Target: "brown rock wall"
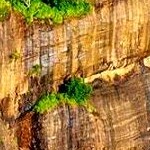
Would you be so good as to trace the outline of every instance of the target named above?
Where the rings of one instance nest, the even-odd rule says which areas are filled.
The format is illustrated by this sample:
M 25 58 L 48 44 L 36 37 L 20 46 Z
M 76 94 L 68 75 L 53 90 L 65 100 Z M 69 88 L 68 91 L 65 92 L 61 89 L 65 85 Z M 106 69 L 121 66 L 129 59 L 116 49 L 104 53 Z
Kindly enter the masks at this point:
M 26 34 L 26 42 L 24 50 L 26 61 L 27 70 L 31 68 L 33 64 L 40 64 L 43 66 L 42 70 L 42 74 L 46 74 L 52 72 L 53 76 L 53 80 L 56 80 L 62 78 L 67 74 L 73 74 L 80 71 L 84 76 L 88 76 L 98 71 L 102 71 L 105 69 L 111 69 L 125 66 L 141 59 L 149 54 L 149 25 L 150 27 L 149 18 L 149 0 L 143 2 L 139 0 L 136 1 L 130 0 L 127 1 L 120 0 L 116 1 L 96 1 L 96 7 L 94 11 L 89 15 L 85 17 L 79 19 L 75 19 L 70 21 L 66 21 L 60 26 L 44 26 L 34 25 L 30 28 Z
M 147 94 L 144 87 L 149 86 L 144 84 L 141 76 L 137 76 L 124 83 L 119 86 L 112 86 L 107 83 L 102 83 L 101 87 L 95 90 L 94 91 L 92 98 L 97 111 L 97 113 L 92 114 L 87 112 L 84 108 L 71 108 L 67 106 L 63 106 L 51 112 L 51 111 L 43 115 L 39 119 L 41 126 L 40 134 L 41 142 L 41 148 L 47 150 L 67 150 L 65 149 L 75 150 L 130 150 L 134 149 L 139 150 L 148 150 L 150 144 L 149 140 L 150 134 L 146 131 L 149 126 L 147 115 L 146 98 L 148 101 Z
M 2 113 L 2 118 L 10 123 L 15 123 L 15 118 L 20 116 L 19 102 L 25 100 L 19 95 L 29 92 L 33 100 L 26 98 L 30 102 L 36 99 L 44 89 L 41 84 L 48 88 L 50 84 L 54 84 L 58 85 L 65 76 L 74 74 L 86 77 L 98 72 L 123 67 L 136 62 L 145 57 L 149 56 L 150 50 L 150 23 L 149 19 L 150 9 L 150 0 L 126 0 L 96 0 L 94 3 L 96 7 L 91 14 L 77 19 L 67 20 L 61 25 L 52 26 L 44 24 L 35 23 L 30 26 L 26 25 L 21 17 L 17 14 L 12 12 L 9 18 L 5 21 L 0 23 L 0 109 Z M 119 87 L 107 86 L 102 86 L 102 89 L 96 90 L 93 96 L 93 102 L 97 109 L 99 115 L 95 116 L 87 112 L 82 108 L 69 108 L 65 106 L 59 108 L 53 112 L 41 116 L 39 120 L 43 128 L 40 130 L 41 148 L 62 150 L 69 149 L 98 149 L 126 150 L 128 149 L 147 150 L 149 147 L 149 138 L 145 133 L 148 126 L 149 114 L 149 77 L 141 80 L 137 78 L 126 83 Z M 38 77 L 35 80 L 27 77 L 28 73 L 36 63 L 42 66 L 41 76 L 47 76 L 44 81 Z M 3 130 L 0 135 L 4 143 L 5 149 L 14 149 L 9 143 L 15 136 L 15 130 L 12 131 L 5 127 L 6 133 L 12 133 L 10 140 L 5 137 Z M 22 120 L 20 124 L 21 132 L 28 128 L 28 124 L 22 125 L 26 121 Z M 31 116 L 24 116 L 32 126 Z M 30 144 L 26 143 L 27 149 L 30 149 Z M 1 121 L 0 126 L 4 126 L 4 121 Z M 30 130 L 24 135 L 33 133 Z M 23 141 L 28 141 L 32 138 L 29 137 Z M 29 107 L 21 106 L 28 110 Z
M 94 73 L 108 69 L 109 70 L 114 68 L 123 67 L 129 64 L 131 64 L 149 55 L 149 39 L 150 41 L 149 32 L 150 27 L 149 18 L 149 0 L 142 1 L 140 0 L 136 0 L 136 2 L 132 0 L 127 1 L 123 0 L 110 1 L 104 0 L 93 1 L 95 8 L 91 13 L 91 14 L 77 19 L 67 20 L 66 19 L 62 25 L 51 26 L 53 25 L 40 24 L 36 22 L 32 25 L 25 25 L 22 19 L 16 14 L 12 13 L 8 19 L 0 24 L 0 37 L 1 41 L 0 49 L 1 53 L 0 58 L 1 75 L 0 84 L 1 88 L 0 94 L 0 98 L 3 98 L 7 96 L 14 97 L 14 93 L 25 93 L 28 89 L 28 83 L 26 77 L 34 64 L 38 64 L 42 66 L 42 76 L 49 74 L 51 80 L 55 81 L 59 80 L 67 75 L 78 74 L 85 76 L 89 76 Z M 11 57 L 17 57 L 13 55 L 19 55 L 17 59 Z

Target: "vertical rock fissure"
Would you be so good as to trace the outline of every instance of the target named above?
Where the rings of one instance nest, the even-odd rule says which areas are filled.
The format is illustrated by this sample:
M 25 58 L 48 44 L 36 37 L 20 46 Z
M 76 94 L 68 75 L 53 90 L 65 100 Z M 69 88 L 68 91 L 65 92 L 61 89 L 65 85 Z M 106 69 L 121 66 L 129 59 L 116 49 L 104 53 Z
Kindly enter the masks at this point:
M 67 144 L 68 142 L 68 150 L 71 150 L 73 146 L 72 143 L 72 130 L 73 122 L 71 114 L 71 111 L 69 106 L 67 106 L 68 114 L 68 137 L 67 142 L 68 140 Z
M 67 42 L 67 64 L 66 68 L 67 66 L 66 70 L 66 74 L 69 75 L 71 74 L 72 70 L 72 62 L 73 64 L 72 60 L 73 62 L 72 57 L 72 49 L 73 51 L 72 44 L 72 36 L 71 27 L 68 25 L 64 26 L 66 27 L 66 35 L 68 39 Z

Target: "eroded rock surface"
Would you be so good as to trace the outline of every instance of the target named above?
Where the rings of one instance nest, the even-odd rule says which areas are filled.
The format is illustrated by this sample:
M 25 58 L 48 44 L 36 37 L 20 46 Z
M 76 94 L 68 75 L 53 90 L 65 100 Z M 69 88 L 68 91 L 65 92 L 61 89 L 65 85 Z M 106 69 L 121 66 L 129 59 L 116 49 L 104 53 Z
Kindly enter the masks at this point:
M 41 139 L 41 148 L 47 150 L 68 150 L 66 149 L 75 150 L 129 150 L 133 149 L 140 150 L 148 150 L 150 143 L 150 133 L 146 130 L 149 127 L 147 107 L 146 103 L 150 100 L 148 99 L 145 87 L 149 87 L 149 84 L 145 85 L 143 79 L 146 77 L 141 75 L 130 79 L 124 83 L 117 86 L 111 85 L 105 82 L 100 85 L 95 89 L 92 97 L 93 103 L 96 108 L 97 112 L 92 114 L 87 112 L 84 108 L 71 108 L 67 106 L 63 106 L 53 111 L 43 115 L 39 119 L 41 126 L 39 137 Z M 145 76 L 148 78 L 150 76 L 149 74 Z
M 95 7 L 89 15 L 69 20 L 65 20 L 63 24 L 53 26 L 35 22 L 33 25 L 26 25 L 22 18 L 17 13 L 12 13 L 6 21 L 0 23 L 0 49 L 1 53 L 0 58 L 0 71 L 1 75 L 0 84 L 1 88 L 0 95 L 1 99 L 9 96 L 11 97 L 15 97 L 17 92 L 19 95 L 27 92 L 29 88 L 30 80 L 28 80 L 28 75 L 34 65 L 38 65 L 42 66 L 41 76 L 48 75 L 49 78 L 48 83 L 50 79 L 56 86 L 60 83 L 60 79 L 62 79 L 67 75 L 78 74 L 85 77 L 93 74 L 94 73 L 101 72 L 105 70 L 111 70 L 132 64 L 145 57 L 149 56 L 150 26 L 149 16 L 150 12 L 149 8 L 150 4 L 149 0 L 142 1 L 140 0 L 135 1 L 131 0 L 126 1 L 124 0 L 95 0 L 97 1 L 92 1 Z
M 2 122 L 4 121 L 0 119 L 0 150 L 18 150 L 19 148 L 18 149 L 18 144 L 17 137 L 15 135 L 15 126 L 12 128 L 10 127 L 8 123 L 4 122 Z
M 122 78 L 116 76 L 122 84 L 119 87 L 119 82 L 114 86 L 108 84 L 96 85 L 100 88 L 94 91 L 93 98 L 93 104 L 97 109 L 97 114 L 91 114 L 82 108 L 72 108 L 65 106 L 59 108 L 40 117 L 35 119 L 32 115 L 28 114 L 37 98 L 42 92 L 49 91 L 57 86 L 66 76 L 77 75 L 87 77 L 97 73 L 100 73 L 106 70 L 109 77 L 109 70 L 113 70 L 131 65 L 135 65 L 144 58 L 149 56 L 150 52 L 150 0 L 92 0 L 95 6 L 91 14 L 78 18 L 67 20 L 61 25 L 52 26 L 35 22 L 32 26 L 26 25 L 22 18 L 17 13 L 12 13 L 6 21 L 0 23 L 0 108 L 2 115 L 0 122 L 0 127 L 3 126 L 5 127 L 0 129 L 0 148 L 6 150 L 18 148 L 19 149 L 38 149 L 38 148 L 54 150 L 81 149 L 86 150 L 90 149 L 99 150 L 128 150 L 132 149 L 143 150 L 148 150 L 150 146 L 149 143 L 149 136 L 146 129 L 149 128 L 149 105 L 150 94 L 149 87 L 149 74 L 145 76 L 141 76 L 134 78 L 134 74 L 130 79 L 126 78 L 122 82 Z M 38 65 L 42 66 L 41 75 L 34 78 L 28 75 L 34 65 Z M 14 146 L 12 141 L 19 135 L 18 146 Z M 7 135 L 3 134 L 5 129 Z M 146 61 L 146 66 L 149 66 Z M 18 129 L 14 126 L 18 126 Z

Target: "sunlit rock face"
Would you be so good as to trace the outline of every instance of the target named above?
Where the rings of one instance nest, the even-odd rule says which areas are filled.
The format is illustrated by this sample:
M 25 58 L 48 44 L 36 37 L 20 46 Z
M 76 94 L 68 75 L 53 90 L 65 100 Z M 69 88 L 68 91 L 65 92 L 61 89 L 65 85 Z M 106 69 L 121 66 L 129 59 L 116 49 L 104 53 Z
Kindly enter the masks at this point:
M 127 78 L 114 86 L 107 83 L 99 83 L 99 88 L 94 91 L 92 98 L 93 104 L 96 108 L 97 112 L 95 115 L 88 112 L 83 108 L 71 108 L 67 106 L 63 106 L 53 111 L 43 115 L 39 116 L 38 122 L 32 120 L 32 115 L 28 117 L 28 114 L 22 117 L 21 111 L 30 110 L 25 104 L 20 108 L 19 104 L 26 99 L 21 94 L 31 92 L 31 99 L 26 98 L 27 102 L 37 99 L 37 95 L 42 93 L 42 89 L 52 84 L 57 85 L 67 76 L 76 75 L 87 77 L 100 72 L 101 76 L 108 82 L 107 75 L 112 80 L 111 76 L 118 74 L 117 68 L 120 68 L 126 75 L 129 66 L 136 66 L 137 62 L 143 60 L 143 58 L 148 57 L 150 52 L 150 0 L 98 0 L 93 1 L 95 7 L 91 14 L 79 18 L 75 18 L 71 20 L 65 20 L 63 24 L 53 26 L 35 22 L 31 26 L 26 25 L 22 18 L 17 14 L 12 13 L 6 21 L 0 23 L 0 103 L 0 108 L 2 115 L 0 122 L 0 127 L 3 126 L 5 127 L 0 129 L 0 149 L 8 150 L 17 149 L 31 149 L 31 143 L 37 143 L 33 149 L 38 148 L 50 150 L 92 150 L 148 150 L 150 146 L 149 141 L 149 135 L 147 129 L 149 129 L 149 111 L 150 105 L 149 101 L 150 97 L 149 85 L 150 77 L 143 75 L 136 77 Z M 32 80 L 28 74 L 34 65 L 42 65 L 41 77 L 46 76 L 44 82 L 38 76 L 37 80 Z M 34 132 L 37 141 L 31 141 L 34 128 L 33 124 L 38 124 L 39 121 L 39 125 L 38 132 Z M 19 145 L 17 147 L 17 140 L 13 141 L 16 137 L 17 133 L 14 125 L 19 126 L 20 136 L 18 141 Z M 143 63 L 149 67 L 149 62 L 147 58 Z M 113 73 L 108 71 L 113 69 Z M 121 76 L 124 75 L 119 71 Z M 10 138 L 6 137 L 10 134 Z M 22 118 L 19 118 L 20 113 Z M 6 131 L 7 135 L 3 133 Z M 4 120 L 7 122 L 5 125 Z
M 150 26 L 149 19 L 149 0 L 143 1 L 137 0 L 136 2 L 132 0 L 127 1 L 123 0 L 111 1 L 104 0 L 100 1 L 94 1 L 96 7 L 91 13 L 90 15 L 83 17 L 79 19 L 69 20 L 65 20 L 64 24 L 53 27 L 46 25 L 41 26 L 36 24 L 31 27 L 26 33 L 25 42 L 24 52 L 25 64 L 27 71 L 35 64 L 43 64 L 42 73 L 43 75 L 48 73 L 52 74 L 53 81 L 62 78 L 66 75 L 77 73 L 81 74 L 84 76 L 88 76 L 95 72 L 112 69 L 125 66 L 133 63 L 149 55 Z
M 40 24 L 36 22 L 32 25 L 25 25 L 22 18 L 15 14 L 10 15 L 10 18 L 0 24 L 0 48 L 1 52 L 0 59 L 1 74 L 0 85 L 2 87 L 0 93 L 0 98 L 3 98 L 7 96 L 14 97 L 15 93 L 25 93 L 28 89 L 28 83 L 27 76 L 33 65 L 37 65 L 38 64 L 42 66 L 42 70 L 41 75 L 45 75 L 49 74 L 51 79 L 59 83 L 59 79 L 63 78 L 67 75 L 79 74 L 86 77 L 92 74 L 106 70 L 110 70 L 128 65 L 133 63 L 149 55 L 149 42 L 150 38 L 149 15 L 149 0 L 142 1 L 140 0 L 135 1 L 131 0 L 126 1 L 122 0 L 111 1 L 103 0 L 95 0 L 97 1 L 92 1 L 95 7 L 89 15 L 69 20 L 65 20 L 62 25 L 52 25 Z
M 22 53 L 22 48 L 24 32 L 24 27 L 22 19 L 16 14 L 12 13 L 10 16 L 10 18 L 3 22 L 0 22 L 0 53 L 1 51 L 0 58 L 0 99 L 1 99 L 10 95 L 10 97 L 13 97 L 17 91 L 19 94 L 20 88 L 22 91 L 22 87 L 24 84 L 23 85 L 24 68 L 21 61 Z M 15 54 L 18 54 L 18 57 L 15 57 Z
M 147 107 L 146 103 L 149 99 L 146 91 L 148 90 L 149 84 L 142 81 L 146 78 L 149 79 L 150 75 L 147 75 L 143 75 L 132 77 L 127 81 L 117 86 L 110 85 L 106 82 L 97 85 L 92 97 L 93 103 L 97 111 L 96 113 L 92 114 L 88 112 L 83 108 L 73 108 L 66 106 L 62 106 L 55 110 L 41 116 L 39 120 L 41 127 L 39 131 L 39 137 L 41 140 L 40 144 L 42 149 L 49 150 L 68 150 L 66 149 L 75 150 L 133 150 L 131 149 L 140 150 L 147 150 L 150 145 L 150 134 L 147 130 L 149 126 L 147 115 Z
M 2 119 L 0 119 L 0 150 L 18 150 L 18 146 L 17 139 L 14 135 L 15 135 L 15 131 L 14 128 L 11 128 L 10 130 L 9 124 L 5 122 L 4 123 Z

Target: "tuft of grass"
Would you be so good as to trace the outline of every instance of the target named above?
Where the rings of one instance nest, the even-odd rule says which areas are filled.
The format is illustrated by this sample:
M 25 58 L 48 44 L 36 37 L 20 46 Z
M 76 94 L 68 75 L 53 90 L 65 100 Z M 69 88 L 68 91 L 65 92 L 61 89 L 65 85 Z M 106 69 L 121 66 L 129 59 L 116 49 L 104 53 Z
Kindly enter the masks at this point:
M 68 104 L 70 106 L 84 106 L 90 112 L 91 112 L 95 111 L 93 106 L 90 104 L 89 99 L 90 95 L 92 91 L 92 87 L 89 85 L 84 83 L 84 80 L 79 78 L 72 78 L 65 84 L 65 88 L 66 88 L 64 93 L 51 93 L 45 94 L 39 98 L 39 99 L 35 105 L 34 110 L 35 111 L 42 114 L 47 111 L 50 110 L 52 110 L 62 104 Z
M 11 8 L 11 7 L 10 3 L 4 0 L 0 0 L 0 21 L 4 21 L 8 16 L 10 12 Z
M 9 54 L 9 58 L 12 60 L 16 60 L 15 61 L 21 57 L 19 52 L 15 51 L 10 55 Z
M 34 76 L 39 76 L 41 73 L 41 66 L 39 64 L 37 64 L 33 66 L 32 67 L 29 71 L 28 74 L 30 76 L 36 77 Z

